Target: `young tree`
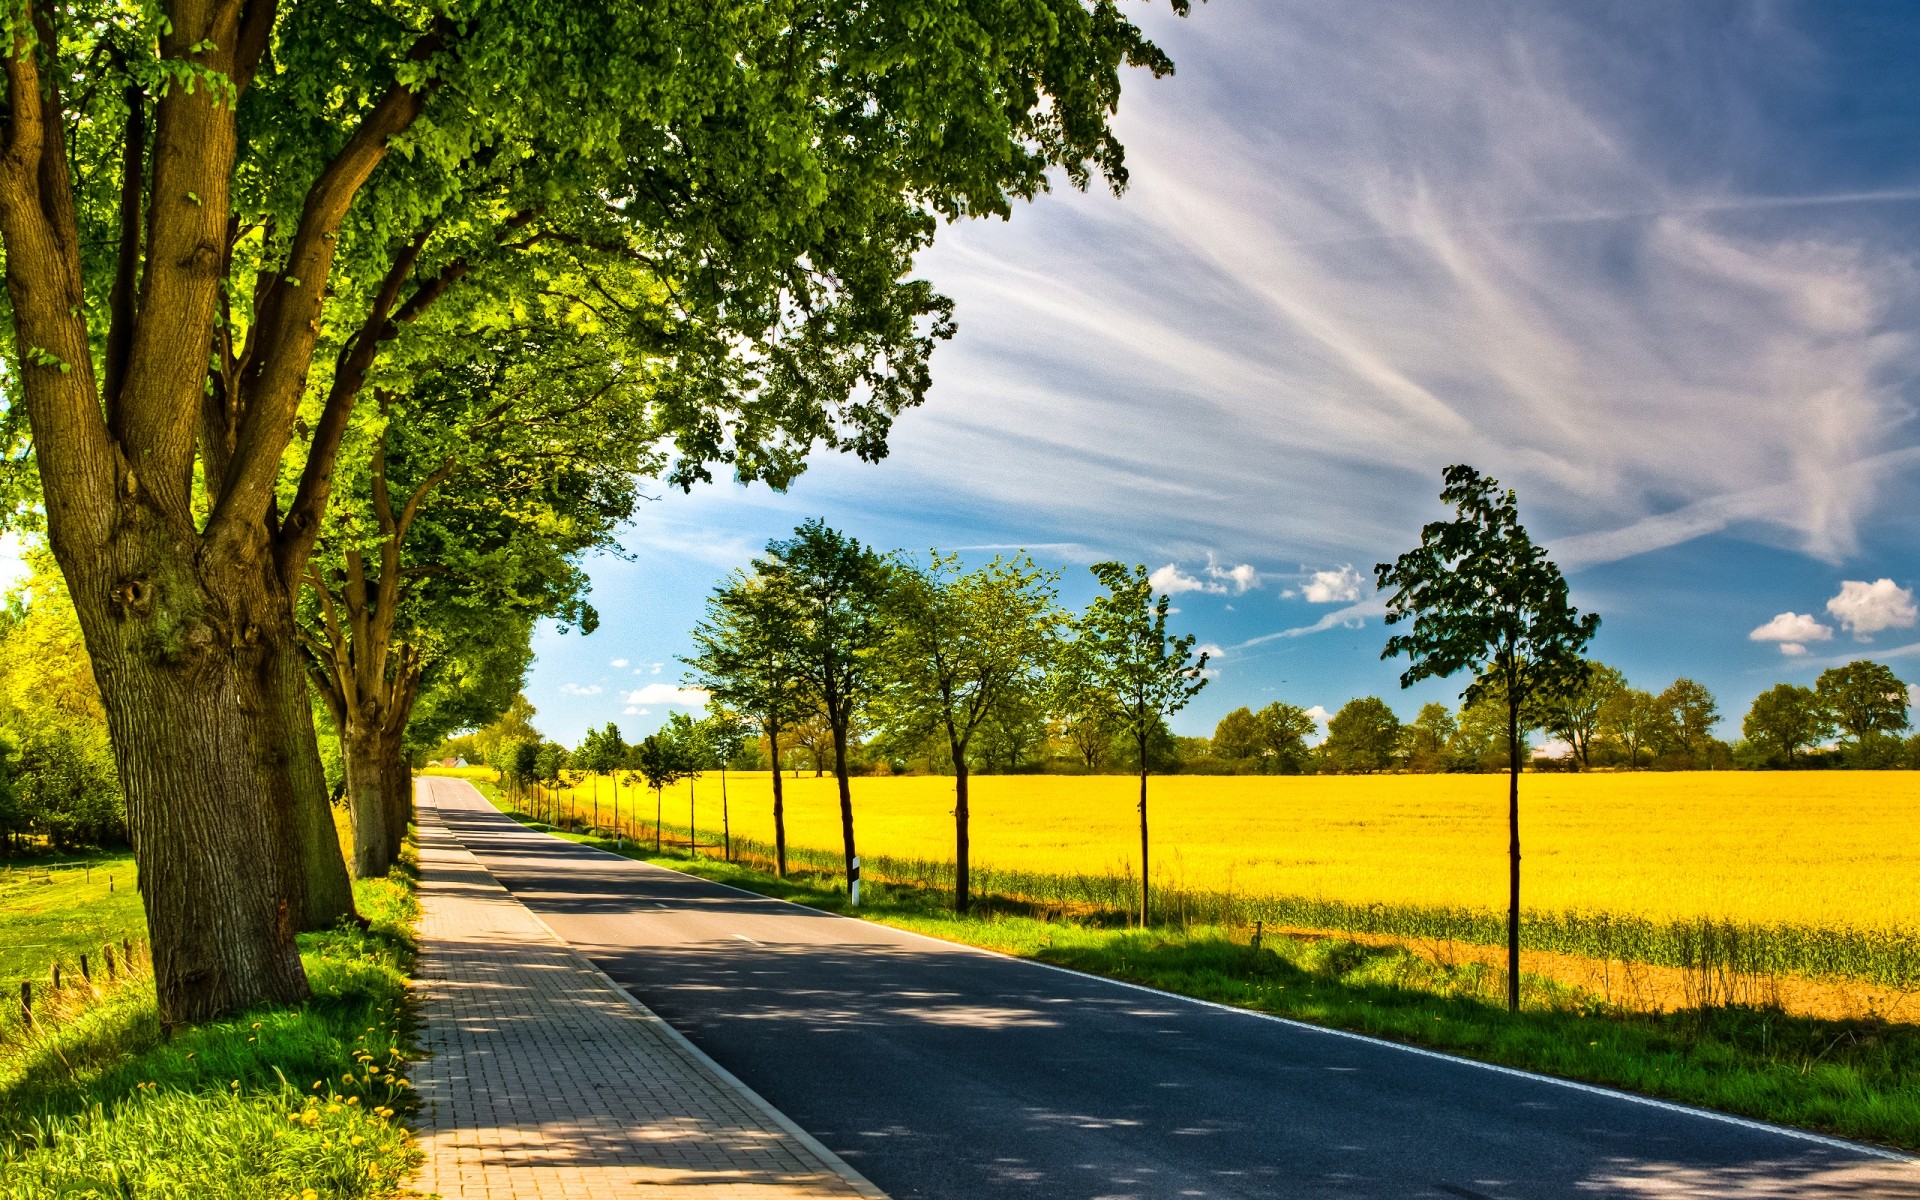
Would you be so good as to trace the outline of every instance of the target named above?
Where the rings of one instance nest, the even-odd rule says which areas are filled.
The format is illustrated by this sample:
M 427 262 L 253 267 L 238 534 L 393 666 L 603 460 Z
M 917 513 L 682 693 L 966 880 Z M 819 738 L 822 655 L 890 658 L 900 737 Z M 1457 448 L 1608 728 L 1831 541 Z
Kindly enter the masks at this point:
M 1886 665 L 1870 660 L 1857 660 L 1848 664 L 1823 671 L 1816 681 L 1815 692 L 1818 702 L 1831 716 L 1834 724 L 1857 748 L 1877 738 L 1895 737 L 1905 732 L 1909 723 L 1909 696 L 1906 685 Z
M 1598 615 L 1579 613 L 1568 601 L 1568 587 L 1560 571 L 1533 542 L 1519 521 L 1515 494 L 1466 465 L 1446 467 L 1441 500 L 1455 509 L 1455 518 L 1426 525 L 1419 547 L 1375 568 L 1378 588 L 1389 593 L 1385 620 L 1389 626 L 1412 620 L 1411 631 L 1389 637 L 1382 658 L 1406 655 L 1411 663 L 1401 677 L 1402 687 L 1467 670 L 1475 677 L 1462 694 L 1469 702 L 1497 687 L 1506 704 L 1509 795 L 1508 1009 L 1519 1010 L 1521 873 L 1519 782 L 1524 745 L 1522 712 L 1540 697 L 1572 691 L 1587 668 L 1580 656 L 1598 630 Z
M 794 620 L 794 661 L 808 699 L 817 705 L 831 732 L 848 886 L 852 895 L 856 850 L 849 767 L 850 730 L 875 693 L 875 657 L 887 634 L 880 612 L 891 581 L 891 566 L 881 555 L 816 519 L 802 523 L 792 538 L 769 543 L 765 556 L 755 559 L 752 567 Z
M 1340 773 L 1373 773 L 1392 766 L 1392 757 L 1400 742 L 1402 726 L 1397 716 L 1383 700 L 1370 696 L 1350 700 L 1329 720 L 1327 737 L 1320 749 L 1325 769 Z
M 685 744 L 669 730 L 661 730 L 647 736 L 636 746 L 634 763 L 646 785 L 656 792 L 656 855 L 662 851 L 663 792 L 665 788 L 688 776 L 693 770 Z
M 1548 733 L 1567 742 L 1581 768 L 1592 767 L 1591 755 L 1595 738 L 1603 726 L 1602 713 L 1607 703 L 1628 686 L 1624 673 L 1608 665 L 1589 659 L 1586 672 L 1567 689 L 1543 696 L 1538 706 L 1540 722 Z
M 1660 742 L 1665 735 L 1669 714 L 1651 693 L 1633 687 L 1622 687 L 1611 694 L 1601 706 L 1596 717 L 1597 736 L 1624 752 L 1628 769 L 1638 769 L 1643 751 Z
M 573 766 L 589 773 L 593 807 L 593 828 L 598 830 L 600 826 L 598 810 L 598 777 L 602 774 L 611 774 L 618 770 L 627 759 L 628 749 L 615 723 L 609 721 L 603 730 L 590 729 L 572 756 Z
M 1689 678 L 1678 678 L 1655 698 L 1655 702 L 1664 716 L 1662 724 L 1674 750 L 1685 758 L 1690 767 L 1700 767 L 1712 744 L 1712 728 L 1719 716 L 1717 701 L 1705 686 Z
M 931 554 L 925 566 L 905 559 L 896 563 L 882 618 L 888 632 L 877 653 L 875 724 L 898 737 L 940 737 L 952 758 L 955 795 L 955 908 L 962 914 L 970 908 L 969 765 L 974 737 L 993 712 L 1037 691 L 1043 684 L 1060 623 L 1055 600 L 1056 575 L 1037 568 L 1028 557 L 998 558 L 976 571 L 961 573 L 957 556 Z
M 710 703 L 709 714 L 702 723 L 702 739 L 709 748 L 720 775 L 723 831 L 723 856 L 726 861 L 732 862 L 729 804 L 727 790 L 727 769 L 741 754 L 747 744 L 751 726 L 741 715 Z M 784 850 L 784 840 L 782 836 L 780 849 Z M 777 766 L 773 774 L 778 775 Z
M 708 598 L 705 619 L 693 631 L 695 654 L 683 660 L 691 669 L 689 681 L 707 690 L 714 705 L 741 713 L 755 722 L 769 743 L 777 873 L 784 878 L 787 868 L 781 752 L 781 738 L 810 712 L 799 658 L 801 645 L 796 617 L 788 606 L 788 596 L 759 575 L 735 572 Z
M 1795 757 L 1801 750 L 1820 744 L 1835 734 L 1835 720 L 1813 689 L 1781 683 L 1755 697 L 1741 728 L 1748 742 L 1770 756 L 1779 757 L 1790 769 L 1795 763 Z
M 1193 656 L 1194 635 L 1170 636 L 1166 629 L 1171 599 L 1163 593 L 1156 598 L 1145 568 L 1108 561 L 1090 568 L 1103 589 L 1073 625 L 1073 637 L 1060 654 L 1079 691 L 1098 700 L 1108 713 L 1108 725 L 1132 741 L 1137 754 L 1141 848 L 1140 921 L 1144 928 L 1150 916 L 1150 850 L 1148 808 L 1149 742 L 1170 716 L 1184 708 L 1205 686 L 1206 653 Z

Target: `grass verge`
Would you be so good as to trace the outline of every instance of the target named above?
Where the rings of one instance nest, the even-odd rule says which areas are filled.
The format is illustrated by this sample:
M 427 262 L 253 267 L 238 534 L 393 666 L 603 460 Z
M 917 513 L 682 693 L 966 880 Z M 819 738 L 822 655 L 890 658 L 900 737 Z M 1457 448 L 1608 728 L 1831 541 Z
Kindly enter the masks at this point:
M 396 1194 L 418 1155 L 398 1117 L 410 1107 L 411 1095 L 400 1072 L 411 1044 L 412 1021 L 406 988 L 415 955 L 414 872 L 409 863 L 382 879 L 357 882 L 356 901 L 370 928 L 347 926 L 299 938 L 314 995 L 300 1006 L 267 1008 L 162 1036 L 150 978 L 123 985 L 76 1018 L 0 1047 L 0 1194 L 16 1200 L 86 1196 L 137 1197 L 147 1200 L 262 1200 L 378 1197 Z
M 946 939 L 1178 993 L 1506 1065 L 1920 1152 L 1920 1026 L 1871 1019 L 1839 1021 L 1802 1017 L 1764 1008 L 1719 1006 L 1662 1013 L 1632 1012 L 1551 980 L 1526 976 L 1520 1014 L 1504 1011 L 1504 972 L 1477 962 L 1450 967 L 1399 947 L 1364 945 L 1338 935 L 1271 938 L 1255 949 L 1244 930 L 1213 926 L 1138 931 L 1117 926 L 1113 914 L 1049 921 L 1032 906 L 988 896 L 965 919 L 952 913 L 944 890 L 868 880 L 860 910 L 850 912 L 837 876 L 804 870 L 782 879 L 744 864 L 652 852 L 652 846 L 628 841 L 617 852 L 755 892 Z M 475 781 L 496 807 L 528 825 L 535 820 L 505 804 L 491 784 Z M 558 831 L 557 836 L 615 851 L 612 839 Z

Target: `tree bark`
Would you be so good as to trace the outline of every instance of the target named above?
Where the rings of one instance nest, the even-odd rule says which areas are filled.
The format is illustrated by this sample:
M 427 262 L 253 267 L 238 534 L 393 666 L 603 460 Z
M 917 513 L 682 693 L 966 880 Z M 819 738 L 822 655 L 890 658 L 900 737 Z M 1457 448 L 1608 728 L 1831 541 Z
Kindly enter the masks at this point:
M 319 754 L 308 677 L 290 622 L 267 649 L 271 656 L 264 713 L 271 721 L 263 751 L 271 766 L 285 774 L 285 794 L 290 798 L 294 865 L 300 877 L 288 885 L 288 895 L 303 897 L 299 927 L 305 930 L 329 929 L 343 919 L 358 919 L 349 872 L 333 817 L 331 798 Z
M 388 824 L 387 840 L 391 862 L 397 860 L 414 816 L 414 793 L 412 769 L 405 753 L 404 738 L 406 719 L 404 715 L 395 727 L 385 728 L 382 734 L 382 776 L 386 800 L 385 813 Z M 412 701 L 409 696 L 406 716 L 410 716 Z
M 847 874 L 849 897 L 852 893 L 854 865 L 856 854 L 853 811 L 847 762 L 847 735 L 845 723 L 835 722 L 832 729 L 835 765 L 842 825 L 845 866 Z
M 1140 767 L 1140 790 L 1138 806 L 1140 823 L 1141 851 L 1140 924 L 1142 929 L 1147 928 L 1150 908 L 1150 877 L 1148 799 L 1147 738 L 1144 734 L 1137 736 Z
M 773 814 L 774 821 L 777 875 L 783 879 L 787 873 L 786 834 L 784 820 L 784 802 L 782 776 L 778 745 L 779 726 L 777 722 L 769 722 L 767 726 L 772 760 Z
M 1507 936 L 1508 947 L 1508 1007 L 1510 1012 L 1518 1012 L 1520 1003 L 1521 852 L 1519 818 L 1519 780 L 1521 764 L 1518 698 L 1514 689 L 1509 687 L 1509 774 L 1510 888 Z
M 955 748 L 953 752 L 955 772 L 955 822 L 956 844 L 955 905 L 956 913 L 965 915 L 970 907 L 970 849 L 968 771 L 964 749 Z
M 67 573 L 104 705 L 123 787 L 149 927 L 162 1023 L 170 1029 L 262 1001 L 291 1002 L 305 998 L 308 988 L 293 936 L 303 923 L 305 896 L 293 827 L 295 812 L 284 771 L 273 771 L 271 751 L 281 743 L 266 695 L 273 655 L 259 636 L 261 596 L 221 591 L 174 556 L 172 531 L 136 498 L 123 509 L 105 545 L 75 554 L 68 528 L 51 538 Z
M 360 879 L 379 878 L 385 874 L 392 860 L 393 848 L 389 841 L 390 823 L 387 813 L 387 781 L 384 768 L 382 738 L 377 724 L 369 723 L 361 714 L 350 714 L 342 738 L 342 748 L 345 761 L 347 795 L 353 830 L 353 874 Z
M 726 765 L 722 763 L 720 770 L 723 810 L 723 853 L 724 861 L 732 862 L 730 830 L 730 821 L 726 777 Z

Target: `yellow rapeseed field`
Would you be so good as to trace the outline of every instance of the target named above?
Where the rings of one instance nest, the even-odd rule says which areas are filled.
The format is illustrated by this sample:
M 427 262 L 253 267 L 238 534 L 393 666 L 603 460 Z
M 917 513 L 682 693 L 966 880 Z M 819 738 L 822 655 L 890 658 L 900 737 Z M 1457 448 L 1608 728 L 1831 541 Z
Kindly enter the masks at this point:
M 1695 772 L 1525 776 L 1521 782 L 1526 902 L 1530 908 L 1598 910 L 1655 917 L 1713 916 L 1753 922 L 1887 928 L 1920 926 L 1920 772 Z M 1491 774 L 1359 777 L 1155 777 L 1150 784 L 1156 882 L 1166 886 L 1267 895 L 1303 895 L 1365 903 L 1504 907 L 1506 777 Z M 1136 781 L 1128 777 L 987 776 L 972 784 L 974 861 L 1006 869 L 1095 874 L 1137 871 Z M 952 852 L 952 780 L 940 776 L 854 779 L 858 843 L 865 854 L 950 859 Z M 789 842 L 828 850 L 840 846 L 835 781 L 810 775 L 787 779 Z M 734 832 L 770 842 L 772 831 L 768 775 L 729 773 Z M 703 842 L 719 826 L 719 780 L 710 774 L 695 784 Z M 683 782 L 665 795 L 667 822 L 685 825 L 689 786 Z M 652 818 L 652 797 L 622 786 L 623 816 L 641 799 L 642 816 Z M 607 806 L 612 790 L 603 778 L 600 803 Z

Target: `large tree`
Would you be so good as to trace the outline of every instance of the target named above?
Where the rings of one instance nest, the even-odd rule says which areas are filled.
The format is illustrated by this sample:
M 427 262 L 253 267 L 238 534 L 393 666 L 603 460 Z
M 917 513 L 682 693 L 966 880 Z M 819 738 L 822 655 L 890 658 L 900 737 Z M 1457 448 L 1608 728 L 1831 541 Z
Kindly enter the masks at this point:
M 1446 467 L 1440 499 L 1456 511 L 1453 519 L 1430 523 L 1423 529 L 1420 546 L 1376 567 L 1376 586 L 1388 593 L 1386 621 L 1390 626 L 1411 620 L 1411 630 L 1389 637 L 1382 658 L 1406 655 L 1411 663 L 1401 677 L 1402 687 L 1467 670 L 1474 678 L 1463 693 L 1468 702 L 1496 693 L 1506 706 L 1509 789 L 1508 1007 L 1519 1010 L 1521 878 L 1519 791 L 1526 712 L 1543 697 L 1572 691 L 1588 668 L 1580 656 L 1598 630 L 1598 615 L 1580 613 L 1569 603 L 1566 579 L 1520 523 L 1516 495 L 1467 465 Z
M 1069 181 L 1125 180 L 1120 148 L 1109 127 L 1123 63 L 1171 67 L 1109 0 L 1043 0 L 1014 8 L 978 0 L 939 11 L 892 0 L 814 8 L 747 0 L 670 7 L 571 2 L 398 9 L 362 0 L 169 0 L 145 6 L 63 8 L 26 0 L 8 10 L 7 106 L 0 116 L 0 222 L 15 350 L 12 396 L 30 421 L 51 544 L 74 595 L 126 788 L 154 951 L 161 1017 L 167 1025 L 307 992 L 292 934 L 351 905 L 330 829 L 294 619 L 294 598 L 326 514 L 337 450 L 374 361 L 412 308 L 446 290 L 472 262 L 567 226 L 597 198 L 612 223 L 661 231 L 617 252 L 645 259 L 663 289 L 700 315 L 709 355 L 738 364 L 681 393 L 680 480 L 702 479 L 715 459 L 762 477 L 790 474 L 821 439 L 878 456 L 892 415 L 924 394 L 929 340 L 947 332 L 947 303 L 904 273 L 943 216 L 1006 212 L 1061 167 Z M 798 371 L 778 335 L 802 313 L 838 369 Z M 327 329 L 350 329 L 330 367 L 315 357 Z
M 1056 575 L 1038 569 L 1028 557 L 999 558 L 971 572 L 961 572 L 958 557 L 932 553 L 924 564 L 903 559 L 896 564 L 883 615 L 888 634 L 878 653 L 876 724 L 899 737 L 942 738 L 953 765 L 955 798 L 955 908 L 965 914 L 970 904 L 969 767 L 976 735 L 995 712 L 1027 700 L 1044 685 L 1060 623 L 1055 601 Z
M 1579 767 L 1590 767 L 1595 738 L 1601 731 L 1603 710 L 1610 701 L 1628 686 L 1624 673 L 1612 666 L 1589 660 L 1586 671 L 1568 687 L 1556 693 L 1544 695 L 1538 705 L 1538 718 L 1548 733 L 1567 742 Z
M 876 654 L 887 636 L 882 607 L 891 584 L 892 566 L 884 556 L 816 519 L 801 523 L 791 538 L 769 542 L 764 555 L 753 560 L 753 570 L 776 595 L 794 622 L 794 662 L 806 696 L 823 717 L 831 733 L 834 769 L 839 798 L 845 866 L 850 896 L 855 892 L 857 853 L 849 765 L 851 730 L 877 692 Z
M 1170 716 L 1184 708 L 1206 685 L 1207 652 L 1193 655 L 1194 635 L 1170 635 L 1166 626 L 1171 607 L 1168 595 L 1156 595 L 1145 568 L 1104 561 L 1090 567 L 1102 588 L 1072 626 L 1073 638 L 1062 650 L 1063 676 L 1076 680 L 1071 689 L 1082 696 L 1097 697 L 1107 714 L 1107 725 L 1132 742 L 1137 754 L 1139 796 L 1137 804 L 1141 845 L 1140 920 L 1144 928 L 1150 917 L 1150 848 L 1148 807 L 1149 744 Z
M 1678 678 L 1654 699 L 1664 716 L 1663 733 L 1673 752 L 1683 757 L 1689 767 L 1699 767 L 1706 758 L 1713 743 L 1712 729 L 1719 717 L 1717 701 L 1705 685 L 1686 677 Z
M 1324 767 L 1328 770 L 1341 773 L 1372 773 L 1388 768 L 1401 739 L 1402 724 L 1387 703 L 1377 697 L 1369 696 L 1349 700 L 1328 722 L 1328 735 L 1320 750 Z
M 1782 682 L 1756 696 L 1743 720 L 1742 731 L 1748 742 L 1770 757 L 1781 760 L 1789 768 L 1795 765 L 1796 755 L 1831 738 L 1835 732 L 1834 718 L 1813 689 Z
M 1832 717 L 1833 723 L 1857 748 L 1876 739 L 1894 737 L 1908 728 L 1909 696 L 1907 686 L 1884 664 L 1868 660 L 1857 660 L 1843 666 L 1828 668 L 1816 679 L 1815 694 L 1820 704 Z

